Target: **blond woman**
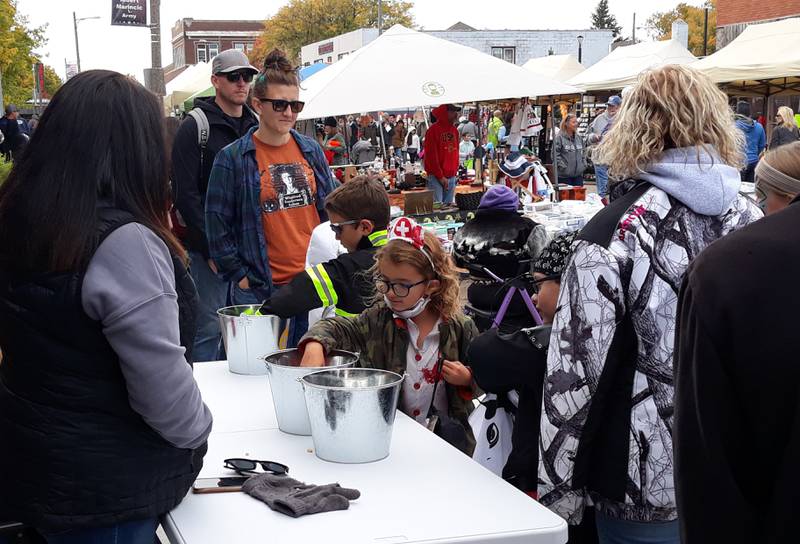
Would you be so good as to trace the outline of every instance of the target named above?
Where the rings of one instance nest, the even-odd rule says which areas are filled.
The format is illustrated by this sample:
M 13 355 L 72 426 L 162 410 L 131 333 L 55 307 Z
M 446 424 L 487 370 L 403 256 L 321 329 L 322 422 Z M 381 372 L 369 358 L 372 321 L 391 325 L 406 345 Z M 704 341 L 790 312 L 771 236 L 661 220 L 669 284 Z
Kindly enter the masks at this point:
M 797 141 L 800 137 L 800 133 L 794 116 L 794 112 L 788 106 L 783 106 L 778 109 L 776 117 L 776 126 L 773 131 L 769 146 L 771 150 L 778 148 L 782 145 Z

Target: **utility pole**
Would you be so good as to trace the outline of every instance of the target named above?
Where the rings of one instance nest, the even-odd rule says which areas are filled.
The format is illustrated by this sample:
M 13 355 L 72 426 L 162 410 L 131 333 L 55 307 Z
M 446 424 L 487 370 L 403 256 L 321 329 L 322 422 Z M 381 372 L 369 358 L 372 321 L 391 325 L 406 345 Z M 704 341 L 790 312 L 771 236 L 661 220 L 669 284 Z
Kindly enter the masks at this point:
M 0 107 L 4 107 L 5 105 L 3 93 L 2 80 L 2 72 L 0 69 Z
M 635 46 L 636 42 L 636 14 L 634 11 L 633 16 L 633 24 L 632 37 L 632 41 Z
M 709 9 L 707 6 L 704 10 L 704 35 L 703 52 L 703 56 L 707 56 L 708 31 L 708 21 Z
M 79 49 L 78 32 L 76 13 L 73 11 L 74 34 L 75 40 L 76 54 L 77 70 L 79 74 L 81 71 L 81 66 Z
M 160 10 L 160 6 L 161 0 L 149 0 L 150 16 L 151 52 L 151 68 L 149 71 L 149 78 L 146 69 L 145 79 L 149 90 L 162 98 L 165 94 L 164 74 L 162 65 L 161 54 Z
M 379 35 L 382 34 L 382 24 L 383 20 L 382 5 L 382 0 L 378 0 L 378 27 Z

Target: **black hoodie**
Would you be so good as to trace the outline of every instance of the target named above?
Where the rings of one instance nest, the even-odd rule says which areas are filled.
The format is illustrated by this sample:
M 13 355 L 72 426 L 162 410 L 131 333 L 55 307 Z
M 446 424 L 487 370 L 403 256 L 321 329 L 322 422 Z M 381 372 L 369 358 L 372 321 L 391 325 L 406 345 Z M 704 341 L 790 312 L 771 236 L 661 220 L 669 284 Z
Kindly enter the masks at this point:
M 207 260 L 209 256 L 208 245 L 205 230 L 205 202 L 208 180 L 216 154 L 223 148 L 244 135 L 250 128 L 258 123 L 258 119 L 250 109 L 245 107 L 241 118 L 233 118 L 224 113 L 216 103 L 214 97 L 195 98 L 195 108 L 199 108 L 207 117 L 210 127 L 208 142 L 202 157 L 198 137 L 197 122 L 188 115 L 179 128 L 174 141 L 172 152 L 172 183 L 174 203 L 187 226 L 187 232 L 183 241 L 189 249 L 200 252 Z

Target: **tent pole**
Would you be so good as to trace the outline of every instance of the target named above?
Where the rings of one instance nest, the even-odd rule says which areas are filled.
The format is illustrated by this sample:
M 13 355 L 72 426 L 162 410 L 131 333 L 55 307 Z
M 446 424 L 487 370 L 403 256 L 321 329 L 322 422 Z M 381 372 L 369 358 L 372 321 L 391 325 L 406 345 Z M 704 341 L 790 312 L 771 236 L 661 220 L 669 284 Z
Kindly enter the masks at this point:
M 555 101 L 552 97 L 550 103 L 551 131 L 552 136 L 551 145 L 551 156 L 554 178 L 554 201 L 557 202 L 560 200 L 559 188 L 559 181 L 557 161 L 555 154 L 555 117 L 554 113 Z

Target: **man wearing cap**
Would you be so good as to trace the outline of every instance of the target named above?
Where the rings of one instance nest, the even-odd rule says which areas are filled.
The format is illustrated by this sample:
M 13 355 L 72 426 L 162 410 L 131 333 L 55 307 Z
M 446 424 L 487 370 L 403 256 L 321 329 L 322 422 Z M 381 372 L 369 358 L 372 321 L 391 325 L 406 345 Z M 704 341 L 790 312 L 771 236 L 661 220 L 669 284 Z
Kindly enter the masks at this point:
M 346 164 L 345 157 L 346 146 L 344 136 L 339 132 L 337 122 L 334 117 L 330 116 L 325 118 L 324 123 L 325 138 L 323 143 L 323 147 L 326 152 L 332 154 L 331 165 L 342 165 Z
M 454 203 L 456 180 L 456 176 L 459 166 L 459 136 L 455 125 L 460 108 L 451 104 L 443 104 L 431 111 L 436 120 L 426 132 L 424 144 L 424 166 L 427 173 L 427 187 L 434 192 L 434 201 L 449 204 Z
M 210 258 L 205 227 L 205 202 L 209 176 L 215 157 L 219 150 L 241 137 L 259 121 L 247 104 L 247 100 L 251 82 L 258 70 L 250 64 L 244 53 L 234 49 L 222 52 L 213 58 L 211 81 L 215 89 L 215 96 L 195 99 L 194 108 L 180 126 L 175 138 L 172 154 L 172 182 L 175 207 L 185 228 L 180 237 L 188 250 L 191 261 L 190 271 L 197 287 L 200 303 L 197 321 L 198 329 L 194 347 L 195 359 L 199 361 L 214 360 L 218 355 L 220 333 L 216 311 L 226 305 L 228 285 L 216 276 L 216 266 Z M 203 134 L 203 119 L 208 127 L 207 134 Z
M 591 145 L 599 144 L 602 140 L 604 136 L 613 125 L 614 120 L 622 102 L 621 97 L 614 95 L 609 98 L 606 111 L 595 118 L 590 127 L 588 142 Z M 604 198 L 608 196 L 608 165 L 594 164 L 598 195 Z
M 4 136 L 3 142 L 0 146 L 0 150 L 7 160 L 13 159 L 15 154 L 20 153 L 30 136 L 30 129 L 26 121 L 20 117 L 17 109 L 14 104 L 8 104 L 5 109 L 5 113 L 4 117 L 0 118 L 0 131 Z

